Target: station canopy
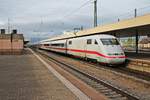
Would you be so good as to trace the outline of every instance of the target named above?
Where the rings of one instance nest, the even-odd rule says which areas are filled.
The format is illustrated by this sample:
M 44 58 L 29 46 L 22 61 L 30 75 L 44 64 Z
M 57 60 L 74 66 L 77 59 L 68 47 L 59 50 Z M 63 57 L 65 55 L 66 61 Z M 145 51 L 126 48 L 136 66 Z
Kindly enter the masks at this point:
M 138 30 L 140 36 L 141 35 L 146 35 L 150 36 L 150 14 L 146 14 L 146 15 L 136 17 L 136 18 L 129 19 L 117 22 L 118 23 L 114 23 L 100 26 L 93 28 L 80 31 L 75 33 L 73 32 L 68 32 L 51 38 L 46 40 L 40 41 L 42 42 L 54 40 L 65 39 L 75 37 L 85 36 L 89 35 L 100 34 L 110 34 L 123 37 L 131 36 L 135 36 L 135 30 Z

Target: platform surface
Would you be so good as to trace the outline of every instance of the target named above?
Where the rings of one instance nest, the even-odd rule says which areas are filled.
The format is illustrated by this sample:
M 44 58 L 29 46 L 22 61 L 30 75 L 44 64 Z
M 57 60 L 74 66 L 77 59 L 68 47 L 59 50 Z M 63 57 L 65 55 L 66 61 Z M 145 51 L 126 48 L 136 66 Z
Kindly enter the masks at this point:
M 67 88 L 40 62 L 31 52 L 27 51 L 26 51 L 24 55 L 1 55 L 0 58 L 0 100 L 78 100 L 78 98 Z

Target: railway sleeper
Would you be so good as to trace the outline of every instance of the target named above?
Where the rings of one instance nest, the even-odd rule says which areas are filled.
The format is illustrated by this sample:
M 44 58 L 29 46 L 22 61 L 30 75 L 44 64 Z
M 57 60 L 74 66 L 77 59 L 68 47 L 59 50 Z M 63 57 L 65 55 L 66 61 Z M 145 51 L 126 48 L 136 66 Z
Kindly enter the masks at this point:
M 101 84 L 99 83 L 95 82 L 95 80 L 89 79 L 93 84 L 97 85 Z
M 109 88 L 105 87 L 102 87 L 98 88 L 98 90 L 102 91 L 105 90 L 103 91 L 107 90 L 110 90 Z M 111 91 L 112 91 L 113 90 L 111 90 Z
M 113 95 L 118 94 L 114 91 L 110 92 L 103 93 L 102 91 L 103 94 L 107 95 L 111 94 L 109 95 Z
M 98 87 L 104 87 L 104 86 L 96 82 L 91 80 L 92 81 L 88 81 L 93 85 L 94 85 Z
M 111 100 L 130 100 L 126 97 L 121 97 L 119 98 L 111 98 Z
M 98 84 L 94 86 L 98 87 L 96 88 L 103 88 L 105 86 Z
M 116 98 L 120 98 L 124 97 L 120 94 L 116 94 L 114 95 L 105 95 L 109 98 L 113 98 L 118 99 Z
M 85 81 L 89 84 L 93 86 L 96 86 L 101 85 L 92 80 L 87 78 Z
M 99 91 L 103 93 L 107 93 L 114 92 L 110 89 L 102 89 L 104 90 L 101 90 Z

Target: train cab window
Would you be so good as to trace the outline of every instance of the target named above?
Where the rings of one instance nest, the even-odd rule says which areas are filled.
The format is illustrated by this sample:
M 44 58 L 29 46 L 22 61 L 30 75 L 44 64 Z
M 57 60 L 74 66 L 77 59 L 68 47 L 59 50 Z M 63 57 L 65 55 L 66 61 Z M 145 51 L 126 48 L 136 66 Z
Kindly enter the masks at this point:
M 119 45 L 119 43 L 117 39 L 111 38 L 109 39 L 101 39 L 101 40 L 104 46 L 105 45 Z
M 73 44 L 72 43 L 72 41 L 69 41 L 69 45 Z
M 92 44 L 92 40 L 91 39 L 87 39 L 87 44 Z
M 97 44 L 99 43 L 95 40 L 94 44 L 98 45 Z

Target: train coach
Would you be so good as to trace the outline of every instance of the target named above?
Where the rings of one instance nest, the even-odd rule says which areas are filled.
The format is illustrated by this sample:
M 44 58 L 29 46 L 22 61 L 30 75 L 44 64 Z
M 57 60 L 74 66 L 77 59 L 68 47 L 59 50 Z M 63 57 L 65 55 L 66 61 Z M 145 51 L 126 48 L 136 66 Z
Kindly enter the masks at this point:
M 115 37 L 111 35 L 94 35 L 90 36 L 76 37 L 73 38 L 57 40 L 52 40 L 40 43 L 40 48 L 53 51 L 62 53 L 75 56 L 82 57 L 82 58 L 94 60 L 98 62 L 107 64 L 112 65 L 117 64 L 121 64 L 125 62 L 126 57 L 122 48 L 116 37 Z

